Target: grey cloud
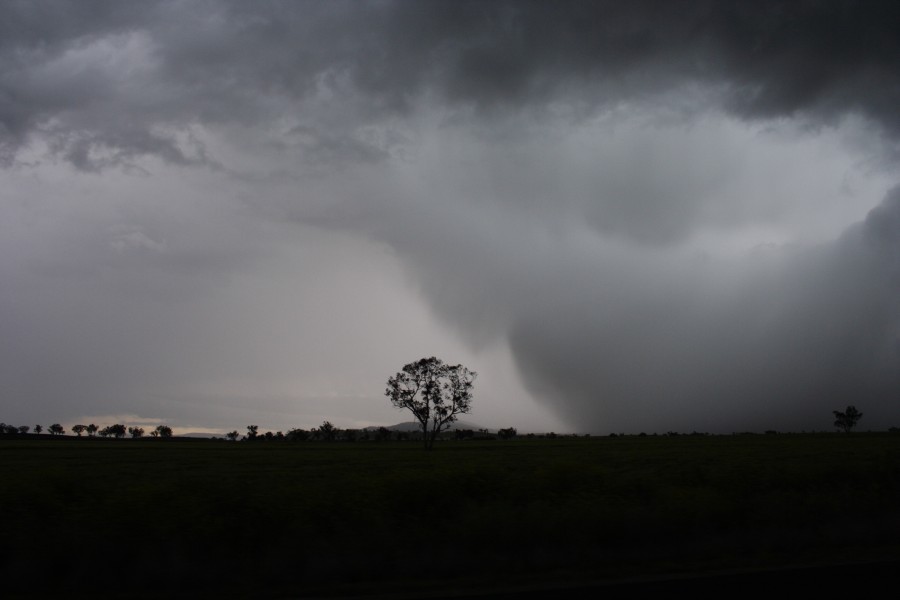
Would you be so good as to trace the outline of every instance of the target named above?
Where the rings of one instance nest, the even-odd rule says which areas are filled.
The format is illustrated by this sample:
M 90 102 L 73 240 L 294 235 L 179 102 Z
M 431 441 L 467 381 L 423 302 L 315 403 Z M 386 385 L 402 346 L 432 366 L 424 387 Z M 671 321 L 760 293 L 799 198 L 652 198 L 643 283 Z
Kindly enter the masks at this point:
M 622 101 L 646 101 L 652 95 L 697 84 L 715 92 L 705 97 L 742 116 L 768 118 L 799 115 L 830 120 L 855 110 L 874 120 L 893 136 L 900 130 L 896 112 L 900 50 L 895 37 L 900 13 L 893 3 L 849 3 L 733 2 L 570 2 L 430 2 L 365 4 L 336 2 L 274 3 L 38 3 L 5 4 L 0 113 L 7 156 L 43 123 L 53 119 L 78 131 L 83 120 L 91 121 L 89 139 L 101 138 L 108 146 L 125 145 L 130 135 L 150 137 L 154 125 L 182 126 L 186 123 L 265 122 L 338 103 L 344 115 L 332 121 L 334 136 L 350 134 L 341 124 L 375 123 L 389 114 L 406 114 L 422 103 L 436 101 L 458 110 L 470 105 L 493 119 L 515 110 L 563 107 L 589 114 Z M 144 70 L 110 65 L 105 80 L 86 88 L 83 74 L 37 85 L 27 75 L 71 52 L 118 37 L 138 37 L 147 44 Z M 142 151 L 180 160 L 170 144 L 142 146 Z M 110 104 L 130 123 L 130 131 L 102 118 Z
M 771 183 L 772 164 L 753 155 L 773 153 L 772 145 L 730 154 L 736 146 L 761 142 L 760 138 L 729 140 L 710 135 L 708 122 L 698 140 L 665 129 L 649 131 L 661 142 L 659 160 L 649 163 L 621 146 L 645 146 L 634 131 L 591 148 L 599 159 L 572 157 L 570 147 L 585 148 L 581 140 L 527 147 L 502 145 L 488 150 L 449 137 L 431 159 L 422 157 L 416 167 L 422 186 L 407 189 L 391 220 L 355 225 L 390 243 L 413 272 L 423 294 L 440 315 L 476 346 L 504 338 L 531 389 L 574 425 L 591 431 L 793 429 L 830 428 L 830 411 L 850 403 L 869 406 L 870 427 L 889 427 L 900 421 L 893 399 L 900 388 L 897 238 L 900 191 L 895 190 L 859 224 L 850 227 L 837 239 L 810 246 L 772 244 L 729 256 L 694 252 L 684 241 L 647 244 L 640 234 L 666 224 L 657 206 L 671 200 L 673 209 L 694 208 L 674 224 L 695 234 L 713 230 L 738 236 L 743 226 L 786 223 L 789 210 L 797 210 L 795 229 L 831 203 L 816 193 L 841 188 L 846 177 L 827 158 L 822 136 L 810 139 L 807 146 L 822 151 L 817 158 L 798 155 L 807 145 L 779 147 L 771 160 L 786 167 Z M 633 193 L 625 207 L 581 200 L 584 188 L 600 199 L 618 192 Z M 633 235 L 610 235 L 629 228 L 606 223 L 618 214 L 639 229 Z M 643 176 L 652 179 L 655 192 L 632 183 Z M 753 176 L 736 188 L 729 187 L 748 170 Z M 867 198 L 843 197 L 840 201 L 867 204 Z M 693 174 L 679 165 L 702 164 Z M 765 196 L 780 193 L 774 205 Z M 710 198 L 696 202 L 697 191 Z
M 491 242 L 469 228 L 464 250 L 449 241 L 421 266 L 420 279 L 434 306 L 472 336 L 506 336 L 525 382 L 563 417 L 583 431 L 732 431 L 774 429 L 830 429 L 830 410 L 850 404 L 868 406 L 868 427 L 885 428 L 900 422 L 896 396 L 900 386 L 900 284 L 898 257 L 900 191 L 895 190 L 864 220 L 836 241 L 809 248 L 773 246 L 734 260 L 672 257 L 601 245 L 587 252 L 562 243 L 543 245 L 525 225 L 518 227 L 524 239 L 520 244 Z
M 390 367 L 355 358 L 369 343 L 352 335 L 364 328 L 372 333 L 380 328 L 372 314 L 402 310 L 404 303 L 383 280 L 389 279 L 376 252 L 346 235 L 331 235 L 299 226 L 279 226 L 246 213 L 228 193 L 218 193 L 215 173 L 169 171 L 170 178 L 129 175 L 61 174 L 45 167 L 38 177 L 20 171 L 5 174 L 6 192 L 0 204 L 0 277 L 5 283 L 0 289 L 0 382 L 4 419 L 13 423 L 67 421 L 83 415 L 133 414 L 166 419 L 178 426 L 197 425 L 232 429 L 254 421 L 265 427 L 314 426 L 326 418 L 342 421 L 341 407 L 316 421 L 296 416 L 304 407 L 298 396 L 326 397 L 329 390 L 353 387 L 379 399 L 366 410 L 390 415 L 389 405 L 380 401 L 381 374 L 400 361 L 389 348 L 378 351 Z M 342 375 L 327 372 L 329 365 L 341 365 Z M 60 176 L 66 184 L 62 190 L 52 181 Z M 362 386 L 373 369 L 379 377 Z M 294 406 L 294 416 L 283 414 L 286 405 Z M 375 338 L 386 338 L 385 325 Z
M 377 141 L 364 139 L 354 136 L 336 136 L 331 133 L 309 125 L 299 125 L 292 128 L 287 135 L 288 143 L 292 143 L 302 148 L 303 153 L 309 161 L 315 164 L 326 165 L 333 167 L 346 163 L 369 163 L 378 162 L 389 157 L 389 151 L 379 145 Z

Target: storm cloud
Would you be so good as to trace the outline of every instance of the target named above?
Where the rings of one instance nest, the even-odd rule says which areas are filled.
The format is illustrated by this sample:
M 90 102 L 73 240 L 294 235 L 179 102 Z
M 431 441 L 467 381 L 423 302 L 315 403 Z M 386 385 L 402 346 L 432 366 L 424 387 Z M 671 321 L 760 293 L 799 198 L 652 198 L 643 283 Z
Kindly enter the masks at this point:
M 25 2 L 4 4 L 0 21 L 0 158 L 4 167 L 0 246 L 3 383 L 11 420 L 125 413 L 220 427 L 236 419 L 345 419 L 354 423 L 386 422 L 378 382 L 406 361 L 445 350 L 465 356 L 495 399 L 487 420 L 510 418 L 533 397 L 550 412 L 545 422 L 583 431 L 828 429 L 830 411 L 856 403 L 872 428 L 900 424 L 900 264 L 900 196 L 896 163 L 900 126 L 900 9 L 892 3 L 698 2 L 207 2 Z M 490 370 L 511 372 L 490 383 Z

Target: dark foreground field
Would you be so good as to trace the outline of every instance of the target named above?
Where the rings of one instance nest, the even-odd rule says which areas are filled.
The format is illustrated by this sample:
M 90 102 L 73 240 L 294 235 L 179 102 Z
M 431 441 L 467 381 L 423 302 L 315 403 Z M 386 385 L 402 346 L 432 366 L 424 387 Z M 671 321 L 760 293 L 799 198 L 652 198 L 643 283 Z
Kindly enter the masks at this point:
M 857 562 L 860 571 L 900 558 L 900 434 L 576 438 L 442 443 L 428 454 L 413 444 L 242 443 L 166 440 L 9 439 L 0 441 L 1 584 L 6 591 L 147 596 L 175 592 L 197 595 L 329 596 L 402 593 L 414 596 L 444 590 L 497 593 L 571 586 L 592 586 L 632 579 L 649 586 L 661 575 L 689 582 L 696 573 L 719 572 L 726 578 L 747 570 Z M 817 572 L 833 574 L 832 585 L 839 585 L 840 571 L 831 567 Z

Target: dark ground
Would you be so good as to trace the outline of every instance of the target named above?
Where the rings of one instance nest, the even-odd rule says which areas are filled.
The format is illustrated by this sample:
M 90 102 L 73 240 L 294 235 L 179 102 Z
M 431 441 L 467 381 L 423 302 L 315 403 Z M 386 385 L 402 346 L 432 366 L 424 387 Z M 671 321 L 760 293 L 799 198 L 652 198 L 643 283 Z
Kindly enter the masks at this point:
M 4 597 L 41 595 L 158 597 L 533 598 L 604 592 L 816 592 L 855 593 L 891 589 L 900 561 L 900 436 L 888 434 L 814 434 L 540 439 L 503 442 L 446 442 L 428 454 L 412 443 L 234 443 L 210 441 L 0 439 L 0 582 Z

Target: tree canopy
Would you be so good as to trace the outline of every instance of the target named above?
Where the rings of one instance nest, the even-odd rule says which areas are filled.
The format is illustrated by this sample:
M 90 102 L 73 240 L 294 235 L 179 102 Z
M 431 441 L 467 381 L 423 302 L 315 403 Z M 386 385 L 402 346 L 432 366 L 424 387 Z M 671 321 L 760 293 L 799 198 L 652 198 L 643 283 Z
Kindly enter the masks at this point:
M 450 426 L 460 414 L 470 412 L 473 393 L 473 386 L 476 373 L 461 365 L 448 365 L 438 358 L 429 357 L 405 365 L 401 371 L 388 379 L 385 395 L 389 397 L 393 405 L 397 408 L 410 410 L 421 426 L 425 448 L 430 450 L 439 433 Z
M 849 405 L 844 412 L 838 411 L 832 411 L 835 417 L 834 426 L 841 429 L 846 433 L 850 433 L 851 430 L 861 418 L 864 414 L 857 410 L 855 406 Z

